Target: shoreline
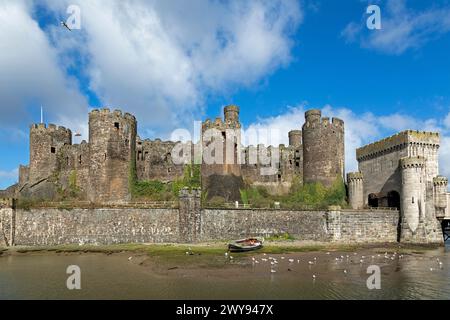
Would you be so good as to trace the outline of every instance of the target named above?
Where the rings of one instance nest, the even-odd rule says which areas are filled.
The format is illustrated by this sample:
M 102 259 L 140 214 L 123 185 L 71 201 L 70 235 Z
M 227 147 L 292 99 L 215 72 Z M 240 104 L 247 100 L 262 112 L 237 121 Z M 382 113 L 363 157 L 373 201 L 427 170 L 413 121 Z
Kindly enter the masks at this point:
M 227 241 L 218 241 L 216 242 L 210 242 L 190 244 L 176 243 L 149 243 L 135 244 L 137 243 L 123 244 L 97 245 L 92 244 L 80 245 L 74 244 L 42 246 L 24 246 L 0 247 L 0 257 L 15 255 L 48 254 L 104 254 L 108 255 L 122 253 L 146 254 L 150 256 L 160 256 L 184 254 L 191 252 L 195 255 L 215 255 L 219 254 L 223 255 L 227 250 Z M 342 252 L 371 249 L 382 249 L 389 252 L 418 251 L 426 251 L 443 247 L 446 245 L 432 244 L 417 244 L 383 243 L 337 244 L 326 242 L 321 242 L 290 240 L 283 241 L 267 241 L 261 249 L 254 251 L 233 254 L 236 256 L 248 256 L 258 254 L 285 254 L 292 253 L 333 251 Z

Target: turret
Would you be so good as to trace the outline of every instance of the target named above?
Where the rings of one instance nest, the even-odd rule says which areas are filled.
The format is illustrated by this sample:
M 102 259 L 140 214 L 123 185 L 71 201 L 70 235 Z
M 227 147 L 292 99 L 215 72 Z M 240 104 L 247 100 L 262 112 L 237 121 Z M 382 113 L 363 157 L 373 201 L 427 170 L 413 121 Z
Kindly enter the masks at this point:
M 447 197 L 448 179 L 442 176 L 438 176 L 433 179 L 433 184 L 434 188 L 433 192 L 434 196 L 434 202 L 436 213 L 436 217 L 441 218 L 445 217 L 445 212 L 447 208 Z
M 239 107 L 234 105 L 229 105 L 224 108 L 224 120 L 226 124 L 227 125 L 232 128 L 237 128 L 241 126 L 238 126 L 239 122 Z
M 72 131 L 61 126 L 57 126 L 53 124 L 46 125 L 42 123 L 30 125 L 30 156 L 29 177 L 30 181 L 35 181 L 39 179 L 46 178 L 52 174 L 55 170 L 57 165 L 57 155 L 62 146 L 72 144 Z
M 90 189 L 89 195 L 91 201 L 100 203 L 107 202 L 124 202 L 130 200 L 131 191 L 130 188 L 130 179 L 134 179 L 136 160 L 136 133 L 137 123 L 135 117 L 127 113 L 123 114 L 118 109 L 112 112 L 106 108 L 99 110 L 93 110 L 89 115 L 89 141 L 90 163 L 89 171 L 90 181 Z
M 337 178 L 344 180 L 344 122 L 334 117 L 330 123 L 330 118 L 321 118 L 321 110 L 310 110 L 305 113 L 305 122 L 302 129 L 303 141 L 303 165 L 304 183 L 311 183 L 319 182 L 329 188 L 335 182 Z
M 402 223 L 401 236 L 401 242 L 415 242 L 415 238 L 423 231 L 418 229 L 423 219 L 425 206 L 424 200 L 425 186 L 423 182 L 424 176 L 425 159 L 422 157 L 407 157 L 400 160 L 400 167 L 402 180 L 401 203 L 401 219 Z
M 362 209 L 364 206 L 364 197 L 363 180 L 363 176 L 361 172 L 354 172 L 352 173 L 348 173 L 347 175 L 348 191 L 348 195 L 349 203 L 352 209 Z
M 288 133 L 289 139 L 289 145 L 295 147 L 300 147 L 302 144 L 302 131 L 300 130 L 293 130 Z

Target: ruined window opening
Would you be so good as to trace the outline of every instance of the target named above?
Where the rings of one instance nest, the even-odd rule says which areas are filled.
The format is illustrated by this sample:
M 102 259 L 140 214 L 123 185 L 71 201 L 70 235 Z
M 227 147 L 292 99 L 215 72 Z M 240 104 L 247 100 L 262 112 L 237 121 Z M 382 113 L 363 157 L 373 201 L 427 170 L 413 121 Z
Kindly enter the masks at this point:
M 114 125 L 115 128 L 118 129 L 120 128 L 119 122 L 115 122 Z
M 169 173 L 171 173 L 171 168 L 168 168 L 167 171 Z
M 414 197 L 412 197 L 412 198 L 412 202 L 414 205 L 415 201 Z
M 56 153 L 56 148 L 55 147 L 51 147 L 51 153 L 54 154 Z
M 79 163 L 81 166 L 82 162 L 82 157 L 80 154 L 79 159 Z
M 138 151 L 138 160 L 142 160 L 142 152 L 140 151 Z
M 281 181 L 281 174 L 279 174 L 278 177 L 278 181 Z
M 300 167 L 300 162 L 298 161 L 296 161 L 296 167 Z

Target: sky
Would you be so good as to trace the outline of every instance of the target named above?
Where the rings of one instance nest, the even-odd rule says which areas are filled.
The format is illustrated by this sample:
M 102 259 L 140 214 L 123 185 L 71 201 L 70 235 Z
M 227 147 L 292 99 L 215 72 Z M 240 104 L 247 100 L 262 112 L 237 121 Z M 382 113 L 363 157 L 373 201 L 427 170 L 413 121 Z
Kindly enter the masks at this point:
M 18 180 L 18 166 L 29 162 L 29 125 L 40 121 L 40 107 L 44 108 L 44 122 L 67 126 L 87 139 L 89 110 L 101 107 L 124 110 L 137 116 L 139 135 L 143 138 L 169 138 L 175 129 L 193 130 L 193 122 L 221 116 L 224 105 L 239 104 L 241 120 L 245 131 L 271 129 L 279 133 L 270 140 L 262 133 L 257 142 L 269 144 L 287 143 L 287 131 L 301 128 L 306 109 L 322 109 L 324 116 L 343 118 L 346 128 L 346 172 L 357 170 L 356 148 L 406 129 L 437 131 L 441 132 L 440 173 L 450 177 L 450 1 L 392 0 L 348 0 L 344 1 L 312 0 L 229 1 L 217 0 L 168 1 L 114 0 L 0 0 L 0 189 L 8 187 Z M 368 29 L 368 5 L 377 5 L 380 9 L 381 29 Z M 70 31 L 59 24 L 63 21 L 81 28 Z M 71 11 L 74 4 L 79 11 Z

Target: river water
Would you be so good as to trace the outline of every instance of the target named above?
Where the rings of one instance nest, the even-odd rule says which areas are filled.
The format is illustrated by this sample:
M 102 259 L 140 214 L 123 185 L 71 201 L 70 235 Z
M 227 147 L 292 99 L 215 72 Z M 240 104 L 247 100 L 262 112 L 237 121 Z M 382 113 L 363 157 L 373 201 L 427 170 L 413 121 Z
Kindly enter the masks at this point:
M 303 253 L 279 255 L 254 255 L 256 263 L 250 258 L 234 260 L 225 268 L 177 270 L 156 273 L 149 268 L 132 262 L 128 254 L 108 255 L 100 254 L 60 255 L 54 254 L 6 256 L 0 258 L 0 299 L 450 299 L 450 246 L 421 252 L 412 251 L 403 255 L 390 252 L 386 254 L 380 249 L 368 249 L 357 252 Z M 66 286 L 67 275 L 66 268 L 70 265 L 78 265 L 81 270 L 81 290 L 68 290 Z M 381 271 L 381 289 L 368 290 L 366 283 L 369 275 L 366 268 L 371 265 L 378 265 Z M 274 258 L 278 262 L 271 266 Z

